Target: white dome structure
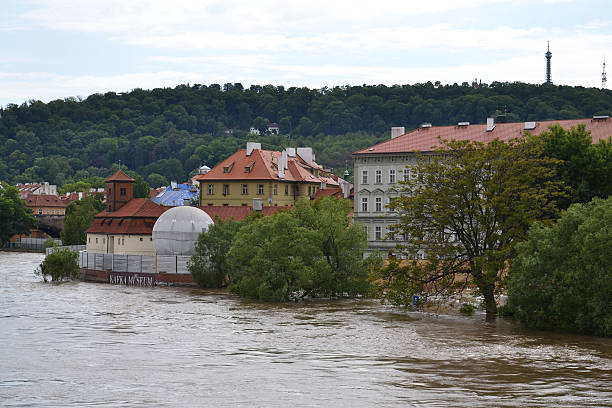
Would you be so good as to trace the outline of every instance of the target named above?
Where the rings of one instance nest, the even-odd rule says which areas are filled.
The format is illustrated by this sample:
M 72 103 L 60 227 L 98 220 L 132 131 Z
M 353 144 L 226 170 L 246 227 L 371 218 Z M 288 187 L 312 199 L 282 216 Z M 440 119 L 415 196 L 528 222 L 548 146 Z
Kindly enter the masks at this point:
M 160 216 L 153 227 L 152 238 L 157 255 L 193 255 L 195 248 L 195 244 L 200 233 L 207 230 L 214 222 L 208 214 L 199 208 L 187 206 L 182 206 L 169 209 Z

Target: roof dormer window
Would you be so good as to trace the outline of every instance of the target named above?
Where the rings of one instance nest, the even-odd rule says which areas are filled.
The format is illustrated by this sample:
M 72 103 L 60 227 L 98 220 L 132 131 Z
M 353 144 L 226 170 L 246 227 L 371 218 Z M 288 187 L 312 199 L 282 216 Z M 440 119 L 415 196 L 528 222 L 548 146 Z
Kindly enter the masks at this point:
M 229 163 L 223 167 L 224 173 L 230 173 L 233 167 L 234 163 L 235 162 L 230 162 L 232 163 Z

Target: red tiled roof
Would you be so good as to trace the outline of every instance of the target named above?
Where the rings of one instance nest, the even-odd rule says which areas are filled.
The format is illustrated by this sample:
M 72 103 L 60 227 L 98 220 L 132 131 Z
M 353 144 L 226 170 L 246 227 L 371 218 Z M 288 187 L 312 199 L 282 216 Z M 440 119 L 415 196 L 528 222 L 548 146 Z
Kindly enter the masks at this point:
M 154 225 L 158 218 L 128 218 L 124 219 L 108 218 L 95 218 L 90 228 L 85 232 L 89 233 L 110 234 L 121 234 L 138 235 L 142 234 L 151 236 Z
M 201 208 L 205 212 L 214 220 L 217 215 L 221 220 L 225 221 L 229 219 L 234 219 L 235 221 L 239 221 L 250 215 L 253 211 L 252 206 L 201 206 L 197 208 Z M 271 206 L 267 207 L 262 207 L 262 215 L 270 216 L 281 210 L 288 210 L 292 207 L 280 206 Z
M 317 199 L 321 197 L 330 196 L 343 197 L 343 193 L 341 188 L 327 188 L 325 189 L 321 189 L 316 192 L 313 197 L 313 199 Z
M 440 140 L 469 140 L 486 143 L 496 138 L 505 141 L 524 135 L 525 122 L 515 123 L 496 123 L 493 131 L 486 132 L 487 124 L 478 124 L 463 126 L 441 126 L 425 128 L 418 128 L 393 139 L 389 139 L 373 146 L 357 151 L 354 155 L 385 153 L 401 153 L 419 151 L 431 151 L 440 146 Z M 558 123 L 564 128 L 576 127 L 580 124 L 585 124 L 586 130 L 591 132 L 593 143 L 612 136 L 612 119 L 602 119 L 604 120 L 580 119 L 536 122 L 535 128 L 528 131 L 532 134 L 536 135 L 548 130 L 549 126 Z
M 134 182 L 136 181 L 125 174 L 125 173 L 120 170 L 118 170 L 115 174 L 105 180 L 105 182 L 117 181 L 130 182 Z
M 103 211 L 95 215 L 93 223 L 86 232 L 91 233 L 116 234 L 152 234 L 152 230 L 155 223 L 159 216 L 172 207 L 159 206 L 147 198 L 138 198 L 130 201 L 118 210 L 113 212 Z
M 42 194 L 31 194 L 25 199 L 27 207 L 65 207 L 69 204 L 61 200 L 58 196 L 54 195 Z
M 254 149 L 249 157 L 246 154 L 246 150 L 240 150 L 235 153 L 213 168 L 208 173 L 194 176 L 193 179 L 197 181 L 213 180 L 217 181 L 222 180 L 281 180 L 278 176 L 278 166 L 282 153 L 277 151 Z M 331 185 L 337 185 L 337 182 L 331 178 L 322 176 L 313 176 L 309 168 L 321 169 L 321 166 L 313 162 L 312 165 L 307 164 L 298 154 L 296 157 L 288 157 L 287 164 L 288 169 L 284 171 L 284 181 L 302 181 L 316 183 L 325 182 Z M 247 173 L 244 168 L 250 168 Z M 230 168 L 229 173 L 224 170 Z
M 156 218 L 171 207 L 166 207 L 155 204 L 154 202 L 147 198 L 136 198 L 128 202 L 122 207 L 116 211 L 112 212 L 103 211 L 96 215 L 95 218 L 123 218 L 130 217 L 135 218 L 152 217 Z

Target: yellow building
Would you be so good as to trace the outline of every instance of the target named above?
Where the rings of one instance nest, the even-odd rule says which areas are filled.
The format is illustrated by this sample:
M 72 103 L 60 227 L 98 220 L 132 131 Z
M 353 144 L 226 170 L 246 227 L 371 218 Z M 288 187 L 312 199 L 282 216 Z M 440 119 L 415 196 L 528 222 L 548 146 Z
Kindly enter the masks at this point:
M 262 150 L 260 144 L 249 142 L 246 150 L 238 151 L 205 174 L 198 175 L 193 178 L 200 184 L 200 206 L 251 206 L 255 200 L 260 199 L 263 206 L 291 206 L 301 197 L 311 198 L 321 188 L 338 187 L 338 182 L 332 178 L 330 173 L 326 171 L 314 161 L 314 156 L 311 148 L 288 148 L 281 152 L 266 150 Z

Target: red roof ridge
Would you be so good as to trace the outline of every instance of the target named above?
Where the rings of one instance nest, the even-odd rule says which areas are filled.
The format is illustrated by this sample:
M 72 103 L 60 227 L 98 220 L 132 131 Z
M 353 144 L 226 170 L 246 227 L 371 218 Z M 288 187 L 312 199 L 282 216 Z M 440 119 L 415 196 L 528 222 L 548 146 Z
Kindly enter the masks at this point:
M 126 175 L 122 170 L 118 170 L 117 172 L 105 180 L 105 182 L 115 181 L 134 182 L 135 182 L 135 179 L 133 179 Z

